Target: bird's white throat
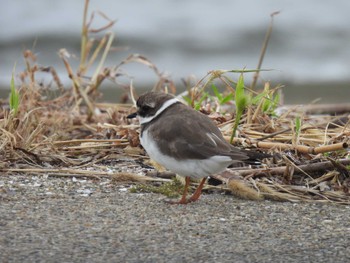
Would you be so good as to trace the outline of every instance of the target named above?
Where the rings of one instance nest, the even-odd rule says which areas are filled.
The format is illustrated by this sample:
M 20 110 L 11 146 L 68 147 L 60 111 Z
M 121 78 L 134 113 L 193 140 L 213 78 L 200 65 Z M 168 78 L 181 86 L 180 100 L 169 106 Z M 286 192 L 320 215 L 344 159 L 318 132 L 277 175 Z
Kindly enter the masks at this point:
M 176 98 L 172 98 L 164 103 L 153 116 L 141 117 L 143 116 L 138 116 L 140 124 L 145 124 L 151 121 L 164 111 L 166 109 L 170 106 L 180 101 Z

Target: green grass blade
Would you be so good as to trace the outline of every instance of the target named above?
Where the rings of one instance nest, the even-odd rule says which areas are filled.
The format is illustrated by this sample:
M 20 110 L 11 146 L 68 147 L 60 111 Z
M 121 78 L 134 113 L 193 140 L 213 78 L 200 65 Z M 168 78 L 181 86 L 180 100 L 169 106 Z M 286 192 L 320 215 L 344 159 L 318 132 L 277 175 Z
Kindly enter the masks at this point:
M 301 129 L 301 119 L 299 115 L 297 118 L 296 116 L 295 123 L 295 129 L 296 137 L 299 137 Z
M 14 77 L 15 67 L 17 65 L 15 65 L 13 70 L 11 79 L 10 84 L 10 95 L 9 102 L 11 111 L 13 111 L 15 116 L 17 114 L 19 106 L 19 92 L 16 90 L 15 85 Z
M 221 104 L 224 104 L 232 100 L 233 100 L 233 94 L 231 93 L 229 94 L 221 100 Z
M 222 98 L 222 94 L 218 91 L 217 87 L 213 84 L 212 85 L 212 89 L 216 97 L 218 98 L 219 102 L 221 102 Z
M 235 136 L 236 131 L 238 127 L 240 120 L 241 117 L 244 111 L 248 104 L 249 98 L 245 93 L 244 88 L 244 81 L 243 74 L 241 74 L 238 80 L 236 87 L 235 101 L 236 103 L 236 117 L 235 122 L 231 136 L 230 141 L 230 143 L 232 143 Z

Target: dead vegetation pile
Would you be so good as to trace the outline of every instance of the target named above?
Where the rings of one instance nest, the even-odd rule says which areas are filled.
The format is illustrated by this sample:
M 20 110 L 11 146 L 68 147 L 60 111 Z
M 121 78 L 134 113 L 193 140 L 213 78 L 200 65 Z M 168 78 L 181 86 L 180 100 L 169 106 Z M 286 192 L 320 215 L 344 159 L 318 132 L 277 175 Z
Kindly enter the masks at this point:
M 105 58 L 112 48 L 113 34 L 108 32 L 99 42 L 89 38 L 89 34 L 102 31 L 112 26 L 114 22 L 107 18 L 107 25 L 100 29 L 91 29 L 92 16 L 88 22 L 86 4 L 82 34 L 82 49 L 80 67 L 74 70 L 69 63 L 70 54 L 64 49 L 59 52 L 71 82 L 71 87 L 64 88 L 53 67 L 42 67 L 37 63 L 35 55 L 30 51 L 25 51 L 26 70 L 18 74 L 20 80 L 16 90 L 12 82 L 11 102 L 0 100 L 0 175 L 18 174 L 97 178 L 108 177 L 121 181 L 150 181 L 165 182 L 170 180 L 167 173 L 156 173 L 158 176 L 143 175 L 150 164 L 147 156 L 140 146 L 137 133 L 138 123 L 127 120 L 126 116 L 133 111 L 135 93 L 131 82 L 123 84 L 117 80 L 127 75 L 120 69 L 127 63 L 138 62 L 150 67 L 159 78 L 153 89 L 175 93 L 176 89 L 172 81 L 160 73 L 156 66 L 140 55 L 132 55 L 114 67 L 104 67 Z M 266 82 L 262 91 L 257 92 L 255 87 L 248 88 L 244 85 L 243 74 L 246 70 L 237 71 L 243 75 L 236 82 L 229 77 L 233 70 L 217 70 L 211 72 L 198 82 L 185 81 L 188 90 L 180 98 L 213 119 L 218 125 L 227 139 L 239 147 L 260 149 L 273 155 L 262 167 L 247 167 L 233 168 L 222 174 L 212 177 L 224 184 L 220 186 L 208 185 L 207 189 L 230 190 L 241 197 L 259 200 L 264 198 L 285 201 L 293 201 L 332 202 L 346 204 L 350 204 L 350 161 L 348 148 L 350 132 L 350 105 L 337 105 L 283 106 L 279 88 L 270 88 L 270 84 Z M 114 81 L 116 86 L 126 91 L 122 104 L 98 103 L 101 83 L 108 79 Z M 44 84 L 37 81 L 36 76 L 40 72 L 45 72 L 52 77 L 52 84 Z M 220 93 L 214 83 L 224 87 L 224 91 Z

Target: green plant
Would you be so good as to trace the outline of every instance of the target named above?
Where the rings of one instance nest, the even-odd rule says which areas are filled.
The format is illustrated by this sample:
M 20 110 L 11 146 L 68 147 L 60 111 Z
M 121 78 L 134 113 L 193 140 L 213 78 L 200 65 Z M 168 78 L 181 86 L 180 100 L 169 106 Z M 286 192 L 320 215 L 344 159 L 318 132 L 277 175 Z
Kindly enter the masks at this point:
M 179 197 L 183 191 L 184 187 L 182 183 L 178 180 L 174 179 L 169 182 L 164 183 L 159 186 L 157 186 L 149 184 L 140 184 L 136 185 L 128 190 L 132 193 L 138 193 L 142 192 L 151 193 L 157 193 L 162 194 L 168 197 L 168 198 L 172 198 Z
M 293 144 L 297 145 L 298 144 L 299 144 L 300 135 L 301 131 L 302 121 L 300 116 L 298 116 L 295 118 L 293 130 L 294 130 L 294 136 L 292 138 Z
M 11 78 L 10 87 L 11 91 L 10 92 L 10 96 L 9 101 L 10 109 L 13 113 L 15 115 L 17 114 L 19 106 L 20 98 L 19 93 L 15 87 L 14 77 L 15 67 L 14 65 L 14 67 Z
M 245 93 L 245 90 L 243 74 L 241 74 L 238 80 L 236 87 L 235 99 L 236 105 L 236 115 L 232 133 L 231 135 L 230 142 L 232 144 L 234 136 L 235 136 L 241 117 L 244 111 L 251 101 L 251 97 L 250 95 Z
M 264 91 L 258 94 L 252 98 L 252 105 L 256 105 L 257 107 L 257 113 L 261 112 L 264 113 L 271 115 L 275 115 L 275 110 L 278 106 L 280 101 L 280 95 L 277 91 L 277 88 L 273 89 L 270 89 L 270 84 L 267 82 L 264 87 Z
M 198 100 L 194 101 L 191 97 L 187 96 L 183 96 L 183 99 L 187 102 L 189 106 L 193 107 L 196 111 L 200 110 L 201 106 L 203 101 L 208 98 L 209 94 L 208 93 L 203 91 L 201 94 L 201 96 Z
M 212 89 L 214 93 L 216 98 L 218 101 L 220 105 L 222 105 L 232 100 L 234 100 L 233 93 L 229 93 L 228 95 L 224 96 L 224 94 L 219 92 L 218 88 L 214 85 L 216 84 L 212 84 Z
M 300 134 L 301 128 L 301 120 L 300 116 L 297 116 L 295 120 L 295 131 L 297 138 Z

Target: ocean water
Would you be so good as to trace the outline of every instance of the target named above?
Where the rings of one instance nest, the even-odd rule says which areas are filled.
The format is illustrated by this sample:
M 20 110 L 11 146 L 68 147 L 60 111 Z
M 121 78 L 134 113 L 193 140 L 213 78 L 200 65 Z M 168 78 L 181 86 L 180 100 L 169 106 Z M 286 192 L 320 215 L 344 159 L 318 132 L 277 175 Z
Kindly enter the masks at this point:
M 271 80 L 275 83 L 291 83 L 299 85 L 306 83 L 350 83 L 350 1 L 344 0 L 333 1 L 317 0 L 302 1 L 282 0 L 278 1 L 274 0 L 223 0 L 219 1 L 199 0 L 153 0 L 143 1 L 139 0 L 121 1 L 106 0 L 102 1 L 91 0 L 89 11 L 99 10 L 112 19 L 118 20 L 113 28 L 116 38 L 114 45 L 120 50 L 109 54 L 106 66 L 115 65 L 132 53 L 144 55 L 156 65 L 160 71 L 171 76 L 175 82 L 180 83 L 182 78 L 192 75 L 199 79 L 209 71 L 215 69 L 232 69 L 253 68 L 257 65 L 264 36 L 270 22 L 270 14 L 276 11 L 281 11 L 274 19 L 274 27 L 262 68 L 274 70 L 261 73 L 262 80 Z M 32 49 L 37 56 L 39 63 L 44 66 L 54 66 L 65 83 L 69 81 L 62 62 L 57 54 L 60 49 L 65 48 L 73 55 L 70 61 L 75 67 L 79 61 L 80 35 L 84 0 L 76 1 L 63 0 L 57 1 L 38 0 L 34 1 L 16 0 L 0 0 L 0 87 L 7 88 L 15 62 L 17 71 L 24 68 L 22 53 L 24 49 Z M 125 71 L 134 78 L 134 87 L 152 85 L 156 78 L 153 72 L 147 67 L 136 64 L 125 66 Z M 95 29 L 104 24 L 104 20 L 95 13 Z M 350 88 L 342 90 L 341 98 L 350 96 Z M 43 80 L 49 77 L 43 74 Z

